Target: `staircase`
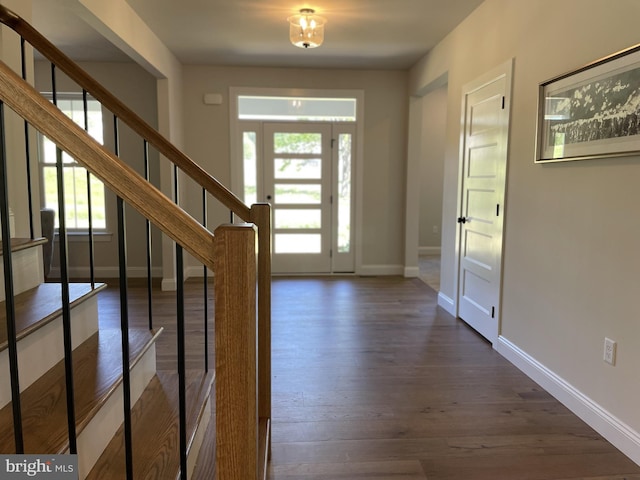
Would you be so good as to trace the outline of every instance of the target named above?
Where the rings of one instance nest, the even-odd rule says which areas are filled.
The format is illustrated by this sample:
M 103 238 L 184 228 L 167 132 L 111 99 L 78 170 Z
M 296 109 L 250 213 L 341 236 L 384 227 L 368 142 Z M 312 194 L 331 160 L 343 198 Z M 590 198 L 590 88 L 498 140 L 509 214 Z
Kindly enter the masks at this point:
M 205 457 L 207 476 L 214 470 L 217 480 L 265 480 L 270 447 L 271 384 L 270 345 L 271 212 L 269 204 L 246 205 L 232 193 L 62 53 L 27 22 L 0 4 L 0 22 L 19 36 L 22 76 L 0 60 L 0 225 L 4 239 L 9 237 L 8 161 L 18 170 L 16 158 L 26 156 L 26 186 L 30 215 L 33 219 L 30 188 L 39 181 L 30 176 L 29 137 L 39 131 L 100 181 L 117 197 L 117 215 L 119 308 L 103 305 L 111 288 L 101 283 L 69 283 L 67 241 L 58 241 L 61 284 L 43 282 L 42 240 L 34 236 L 33 223 L 29 240 L 11 238 L 3 248 L 6 293 L 0 336 L 0 454 L 77 454 L 80 478 L 155 479 L 189 478 L 212 411 L 209 401 L 214 376 L 207 363 L 201 367 L 187 369 L 185 336 L 185 306 L 183 250 L 195 259 L 215 274 L 215 456 Z M 146 224 L 148 246 L 151 242 L 149 225 L 154 224 L 175 247 L 176 318 L 163 331 L 129 313 L 124 203 L 140 212 Z M 115 146 L 112 150 L 102 145 L 27 82 L 26 43 L 51 62 L 53 97 L 55 102 L 55 71 L 61 71 L 113 115 Z M 146 149 L 150 146 L 171 163 L 175 184 L 171 193 L 163 192 L 118 156 L 118 126 L 122 124 L 139 136 Z M 202 188 L 204 219 L 201 224 L 177 204 L 178 181 L 182 176 Z M 219 226 L 212 231 L 206 225 L 208 196 L 222 205 L 244 224 Z M 156 353 L 164 335 L 176 337 L 176 371 L 156 370 Z M 58 219 L 66 219 L 62 154 L 57 156 Z M 5 105 L 14 111 L 12 128 L 5 128 Z M 208 347 L 206 335 L 192 341 Z M 60 238 L 66 238 L 66 231 L 61 221 Z M 152 281 L 148 267 L 149 298 Z M 208 326 L 195 333 L 209 332 Z M 17 183 L 14 191 L 25 187 Z
M 15 310 L 21 401 L 25 453 L 68 453 L 69 449 L 64 359 L 61 293 L 61 284 L 39 282 L 42 239 L 12 239 L 13 255 L 19 259 L 20 276 L 25 282 L 15 293 Z M 125 478 L 125 460 L 122 424 L 124 420 L 120 329 L 100 325 L 98 304 L 100 292 L 106 288 L 106 284 L 70 283 L 69 288 L 73 351 L 74 386 L 79 479 Z M 131 392 L 135 464 L 133 478 L 179 478 L 179 467 L 177 406 L 178 376 L 174 373 L 160 373 L 156 371 L 156 340 L 163 332 L 138 327 L 129 329 Z M 191 472 L 211 414 L 209 401 L 213 375 L 190 371 L 187 379 L 189 456 Z M 4 380 L 0 386 L 0 453 L 15 453 L 10 383 Z M 9 377 L 5 306 L 0 306 L 0 370 L 4 379 Z

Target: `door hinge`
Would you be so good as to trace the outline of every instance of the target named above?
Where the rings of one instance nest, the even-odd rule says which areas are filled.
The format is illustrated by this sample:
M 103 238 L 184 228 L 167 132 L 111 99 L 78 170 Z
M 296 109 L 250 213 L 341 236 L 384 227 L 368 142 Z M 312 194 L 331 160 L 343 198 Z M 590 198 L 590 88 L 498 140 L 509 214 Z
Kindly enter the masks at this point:
M 495 306 L 492 306 L 491 314 L 491 318 L 495 318 Z
M 333 251 L 331 248 L 329 254 L 330 258 L 334 257 L 333 256 Z
M 334 148 L 334 144 L 336 140 L 337 139 L 332 138 L 331 141 L 331 146 L 332 150 Z
M 502 96 L 502 107 L 500 108 L 505 109 L 505 106 L 506 100 L 505 96 Z

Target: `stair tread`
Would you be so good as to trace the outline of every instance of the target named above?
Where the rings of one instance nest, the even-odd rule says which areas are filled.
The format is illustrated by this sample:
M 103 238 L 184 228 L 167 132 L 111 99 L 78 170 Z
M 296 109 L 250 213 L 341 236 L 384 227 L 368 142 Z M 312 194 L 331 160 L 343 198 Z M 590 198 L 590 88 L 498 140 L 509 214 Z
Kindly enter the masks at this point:
M 78 435 L 89 421 L 120 383 L 122 378 L 121 332 L 116 329 L 103 329 L 78 346 L 73 353 L 76 421 Z M 21 404 L 25 453 L 63 453 L 68 448 L 64 360 L 58 363 L 21 394 Z M 130 356 L 132 367 L 135 363 L 155 340 L 161 331 L 151 331 L 144 329 L 130 329 L 129 334 Z M 0 411 L 0 453 L 15 453 L 13 430 L 12 407 L 10 403 Z
M 43 283 L 36 287 L 15 296 L 15 312 L 17 339 L 19 340 L 58 317 L 62 313 L 61 288 L 61 283 Z M 69 290 L 70 303 L 72 307 L 89 298 L 105 288 L 107 284 L 99 283 L 94 286 L 90 283 L 69 283 Z M 6 349 L 8 344 L 7 340 L 6 313 L 5 302 L 0 302 L 0 351 Z
M 132 429 L 134 465 L 134 479 L 172 479 L 179 477 L 179 460 L 178 389 L 179 380 L 176 372 L 158 372 L 147 387 L 132 410 Z M 210 395 L 214 374 L 201 371 L 187 371 L 186 386 L 187 410 L 187 437 L 189 446 L 193 440 L 199 420 L 203 414 L 205 402 Z M 122 425 L 88 476 L 86 480 L 125 478 L 125 459 Z
M 11 251 L 15 252 L 38 246 L 48 242 L 47 238 L 42 237 L 32 239 L 30 238 L 11 238 Z M 4 243 L 0 239 L 0 256 L 2 256 L 3 252 L 2 248 Z

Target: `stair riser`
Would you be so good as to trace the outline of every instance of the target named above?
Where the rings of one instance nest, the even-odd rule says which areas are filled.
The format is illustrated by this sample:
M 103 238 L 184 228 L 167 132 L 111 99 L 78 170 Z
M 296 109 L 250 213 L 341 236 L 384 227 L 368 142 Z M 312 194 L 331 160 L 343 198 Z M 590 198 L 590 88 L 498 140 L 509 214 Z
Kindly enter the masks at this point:
M 12 257 L 13 282 L 14 296 L 37 286 L 43 282 L 44 277 L 42 261 L 42 248 L 39 246 L 34 248 L 13 252 Z M 5 301 L 5 290 L 4 275 L 0 275 L 0 301 Z
M 85 479 L 104 450 L 124 421 L 123 414 L 123 388 L 121 383 L 109 398 L 78 436 L 78 464 L 79 476 L 81 480 Z M 156 356 L 155 345 L 151 345 L 131 370 L 131 398 L 132 406 L 138 400 L 156 372 Z
M 32 333 L 18 342 L 18 362 L 20 389 L 23 391 L 58 362 L 64 358 L 62 318 L 58 317 L 46 325 Z M 72 344 L 74 348 L 86 340 L 98 330 L 97 297 L 91 297 L 77 305 L 71 310 Z M 0 386 L 0 409 L 11 401 L 11 388 L 9 382 L 3 382 Z M 8 350 L 3 350 L 0 354 L 0 370 L 3 374 L 3 378 L 9 378 L 9 371 Z

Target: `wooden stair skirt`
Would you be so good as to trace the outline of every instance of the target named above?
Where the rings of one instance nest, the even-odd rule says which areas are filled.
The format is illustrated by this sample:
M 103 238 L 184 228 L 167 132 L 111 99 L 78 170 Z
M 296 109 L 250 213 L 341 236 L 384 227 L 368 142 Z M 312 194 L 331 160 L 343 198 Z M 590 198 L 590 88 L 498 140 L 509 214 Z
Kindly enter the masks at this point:
M 124 478 L 124 451 L 122 430 L 123 418 L 121 333 L 119 329 L 97 329 L 97 294 L 104 286 L 94 288 L 87 284 L 71 284 L 72 337 L 79 340 L 74 343 L 73 359 L 79 478 Z M 16 319 L 18 335 L 19 369 L 21 380 L 21 405 L 25 454 L 69 453 L 64 360 L 57 351 L 62 343 L 60 320 L 60 284 L 42 284 L 16 296 Z M 155 342 L 162 330 L 129 329 L 133 439 L 135 478 L 179 478 L 179 451 L 177 409 L 178 374 L 156 374 Z M 210 416 L 209 400 L 213 374 L 188 373 L 187 384 L 189 443 L 193 465 Z M 9 400 L 0 411 L 0 454 L 15 454 L 12 407 Z M 0 307 L 0 356 L 7 356 L 5 307 L 3 303 Z M 34 364 L 51 362 L 51 358 L 55 359 L 49 368 L 35 366 L 37 377 L 24 373 Z M 0 397 L 10 397 L 10 384 L 5 380 L 0 387 L 3 391 Z M 56 350 L 44 360 L 37 358 L 39 350 Z M 2 377 L 8 379 L 8 364 L 3 371 Z

